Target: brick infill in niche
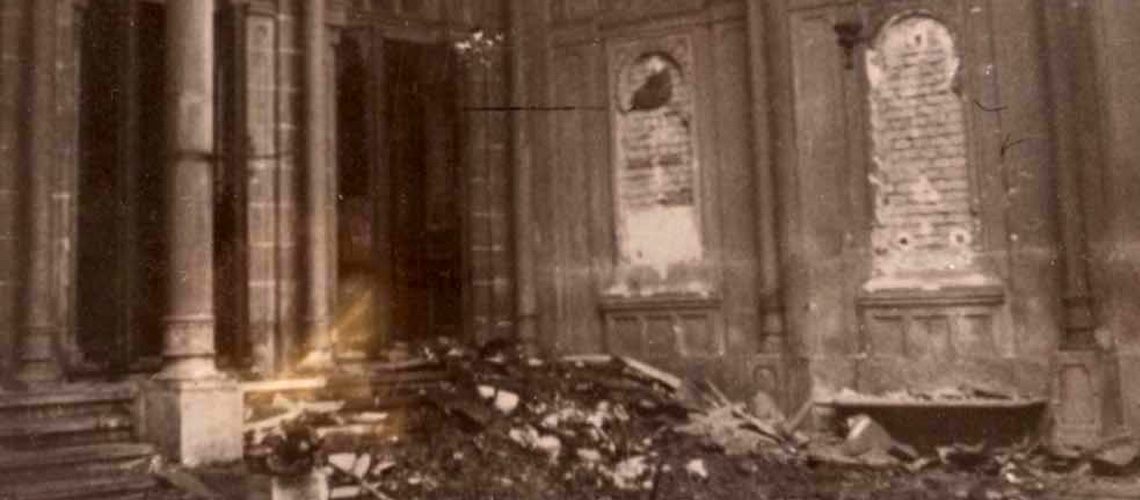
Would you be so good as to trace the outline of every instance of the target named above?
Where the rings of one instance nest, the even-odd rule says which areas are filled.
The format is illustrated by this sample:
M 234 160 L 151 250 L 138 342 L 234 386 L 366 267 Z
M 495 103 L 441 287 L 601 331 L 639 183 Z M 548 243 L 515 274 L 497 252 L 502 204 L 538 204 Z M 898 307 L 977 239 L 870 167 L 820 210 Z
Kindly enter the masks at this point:
M 871 232 L 873 255 L 872 267 L 876 278 L 901 276 L 917 272 L 967 272 L 973 269 L 975 256 L 979 250 L 979 224 L 972 207 L 964 107 L 957 83 L 960 63 L 952 34 L 947 26 L 933 18 L 922 15 L 899 16 L 885 25 L 866 54 L 873 164 L 869 177 L 874 197 L 873 225 Z

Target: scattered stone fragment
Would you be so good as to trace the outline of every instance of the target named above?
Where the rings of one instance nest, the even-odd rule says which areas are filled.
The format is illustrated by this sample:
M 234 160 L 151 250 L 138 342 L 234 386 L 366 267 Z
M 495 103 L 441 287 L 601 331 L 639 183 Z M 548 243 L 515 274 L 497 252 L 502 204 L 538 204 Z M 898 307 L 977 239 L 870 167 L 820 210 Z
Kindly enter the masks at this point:
M 786 421 L 786 417 L 780 409 L 773 398 L 766 392 L 762 390 L 756 393 L 749 402 L 749 409 L 753 415 L 762 420 L 773 422 L 782 422 Z
M 602 458 L 600 452 L 594 449 L 590 448 L 583 448 L 577 450 L 576 455 L 581 459 L 588 462 L 599 462 Z
M 517 408 L 521 398 L 515 393 L 503 390 L 500 390 L 496 392 L 494 400 L 494 405 L 496 409 L 505 414 L 510 414 Z
M 865 465 L 878 468 L 894 466 L 898 464 L 899 460 L 887 451 L 875 448 L 871 449 L 857 457 L 858 461 Z
M 732 407 L 726 406 L 692 416 L 689 422 L 676 427 L 677 431 L 685 434 L 708 438 L 710 443 L 723 450 L 730 455 L 740 455 L 750 453 L 763 448 L 778 445 L 777 441 L 756 427 L 756 422 L 744 418 Z
M 159 480 L 167 483 L 175 488 L 184 492 L 192 498 L 196 500 L 222 500 L 223 496 L 213 490 L 192 474 L 175 467 L 160 467 L 152 471 Z
M 561 441 L 558 437 L 551 435 L 541 435 L 534 443 L 535 447 L 550 454 L 552 459 L 557 457 L 561 450 Z
M 673 390 L 678 390 L 682 384 L 682 379 L 635 359 L 628 357 L 620 357 L 621 361 L 641 374 L 665 385 Z
M 389 415 L 385 412 L 365 411 L 352 415 L 350 420 L 363 423 L 375 423 L 387 420 Z
M 643 487 L 643 477 L 648 474 L 649 467 L 646 461 L 646 457 L 641 455 L 628 458 L 618 463 L 614 468 L 611 474 L 611 478 L 617 487 L 624 490 L 629 490 L 638 489 Z
M 383 474 L 396 467 L 396 462 L 389 460 L 380 460 L 382 461 L 377 461 L 368 474 L 374 476 L 379 476 Z
M 548 434 L 541 434 L 533 427 L 527 425 L 523 427 L 511 429 L 508 434 L 512 440 L 526 448 L 539 450 L 548 454 L 552 460 L 556 459 L 560 454 L 562 445 L 561 440 L 556 436 Z
M 487 400 L 492 399 L 495 395 L 496 390 L 492 387 L 487 385 L 477 385 L 477 391 L 480 397 Z
M 893 455 L 901 460 L 909 462 L 913 462 L 919 459 L 920 455 L 914 447 L 908 444 L 894 441 L 889 451 Z
M 894 445 L 894 441 L 887 431 L 870 417 L 864 414 L 860 414 L 849 418 L 848 423 L 849 431 L 843 445 L 843 452 L 852 457 L 863 455 L 873 450 L 888 453 Z
M 436 402 L 443 408 L 446 413 L 459 417 L 459 420 L 464 424 L 464 428 L 473 432 L 477 432 L 483 430 L 494 418 L 492 411 L 482 402 L 469 398 L 457 397 Z
M 910 473 L 917 473 L 926 469 L 936 462 L 936 459 L 931 457 L 920 457 L 906 464 L 905 467 Z
M 349 470 L 353 470 L 357 460 L 357 453 L 344 452 L 342 453 L 336 453 L 328 455 L 328 461 L 334 466 L 340 469 Z
M 708 472 L 706 468 L 705 463 L 702 459 L 692 459 L 686 465 L 686 470 L 692 475 L 701 479 L 708 479 Z
M 1119 475 L 1128 471 L 1140 455 L 1140 449 L 1134 441 L 1120 441 L 1105 446 L 1094 454 L 1091 461 L 1094 473 L 1105 475 Z
M 942 463 L 965 470 L 971 470 L 980 466 L 992 458 L 986 451 L 985 443 L 965 444 L 959 443 L 949 446 L 938 447 L 936 451 Z

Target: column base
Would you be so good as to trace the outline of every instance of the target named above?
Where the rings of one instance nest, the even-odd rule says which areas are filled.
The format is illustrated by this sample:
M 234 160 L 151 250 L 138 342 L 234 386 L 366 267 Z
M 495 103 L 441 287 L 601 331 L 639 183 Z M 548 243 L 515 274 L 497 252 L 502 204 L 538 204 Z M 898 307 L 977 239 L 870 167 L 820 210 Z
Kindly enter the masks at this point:
M 143 390 L 142 430 L 145 438 L 156 445 L 164 457 L 188 466 L 239 461 L 243 455 L 243 403 L 241 391 L 236 381 L 218 376 L 209 379 L 187 380 L 153 379 L 145 384 Z
M 751 355 L 748 368 L 755 389 L 767 393 L 785 413 L 791 411 L 791 395 L 787 362 L 785 354 L 781 352 L 769 352 Z
M 764 352 L 751 355 L 748 359 L 748 371 L 751 375 L 754 389 L 766 392 L 778 405 L 786 415 L 791 416 L 810 396 L 811 387 L 808 360 L 802 356 L 791 352 Z
M 31 386 L 44 386 L 62 383 L 64 377 L 63 370 L 55 356 L 55 352 L 52 346 L 52 340 L 58 334 L 55 330 L 47 327 L 35 326 L 27 328 L 24 332 L 25 336 L 20 347 L 20 354 L 17 360 L 19 369 L 16 375 L 16 379 Z
M 1102 356 L 1097 350 L 1060 350 L 1055 353 L 1054 364 L 1055 369 L 1054 390 L 1052 406 L 1054 424 L 1051 437 L 1056 443 L 1075 446 L 1091 446 L 1100 442 L 1103 431 L 1102 409 L 1104 385 L 1103 361 Z
M 30 361 L 24 360 L 20 362 L 20 368 L 15 378 L 20 382 L 32 387 L 50 386 L 63 384 L 63 371 L 55 361 Z

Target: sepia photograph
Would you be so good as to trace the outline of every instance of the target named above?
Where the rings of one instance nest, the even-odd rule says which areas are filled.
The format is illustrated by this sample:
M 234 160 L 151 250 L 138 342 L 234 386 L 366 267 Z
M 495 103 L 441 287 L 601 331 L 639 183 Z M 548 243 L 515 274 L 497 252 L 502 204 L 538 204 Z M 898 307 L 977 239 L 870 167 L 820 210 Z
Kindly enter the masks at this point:
M 1140 0 L 0 0 L 0 500 L 1140 500 Z

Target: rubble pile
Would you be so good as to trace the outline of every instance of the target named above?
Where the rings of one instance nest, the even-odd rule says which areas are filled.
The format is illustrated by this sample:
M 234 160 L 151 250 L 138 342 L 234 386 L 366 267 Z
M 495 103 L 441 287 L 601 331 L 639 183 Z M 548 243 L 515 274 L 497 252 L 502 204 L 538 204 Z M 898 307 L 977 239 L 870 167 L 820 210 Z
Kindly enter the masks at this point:
M 581 356 L 550 360 L 527 358 L 507 349 L 473 350 L 453 345 L 440 345 L 424 351 L 422 357 L 445 367 L 451 376 L 437 387 L 422 390 L 423 404 L 379 410 L 373 401 L 304 402 L 278 396 L 250 413 L 247 428 L 247 461 L 256 472 L 291 477 L 317 469 L 330 471 L 331 498 L 612 498 L 727 498 L 1026 499 L 1046 494 L 1052 481 L 1079 470 L 1079 460 L 1062 459 L 1037 445 L 998 450 L 963 444 L 923 454 L 896 440 L 871 417 L 852 418 L 843 436 L 808 436 L 799 430 L 812 404 L 808 403 L 788 419 L 760 396 L 747 405 L 731 401 L 708 381 L 686 381 L 633 359 L 606 355 Z

